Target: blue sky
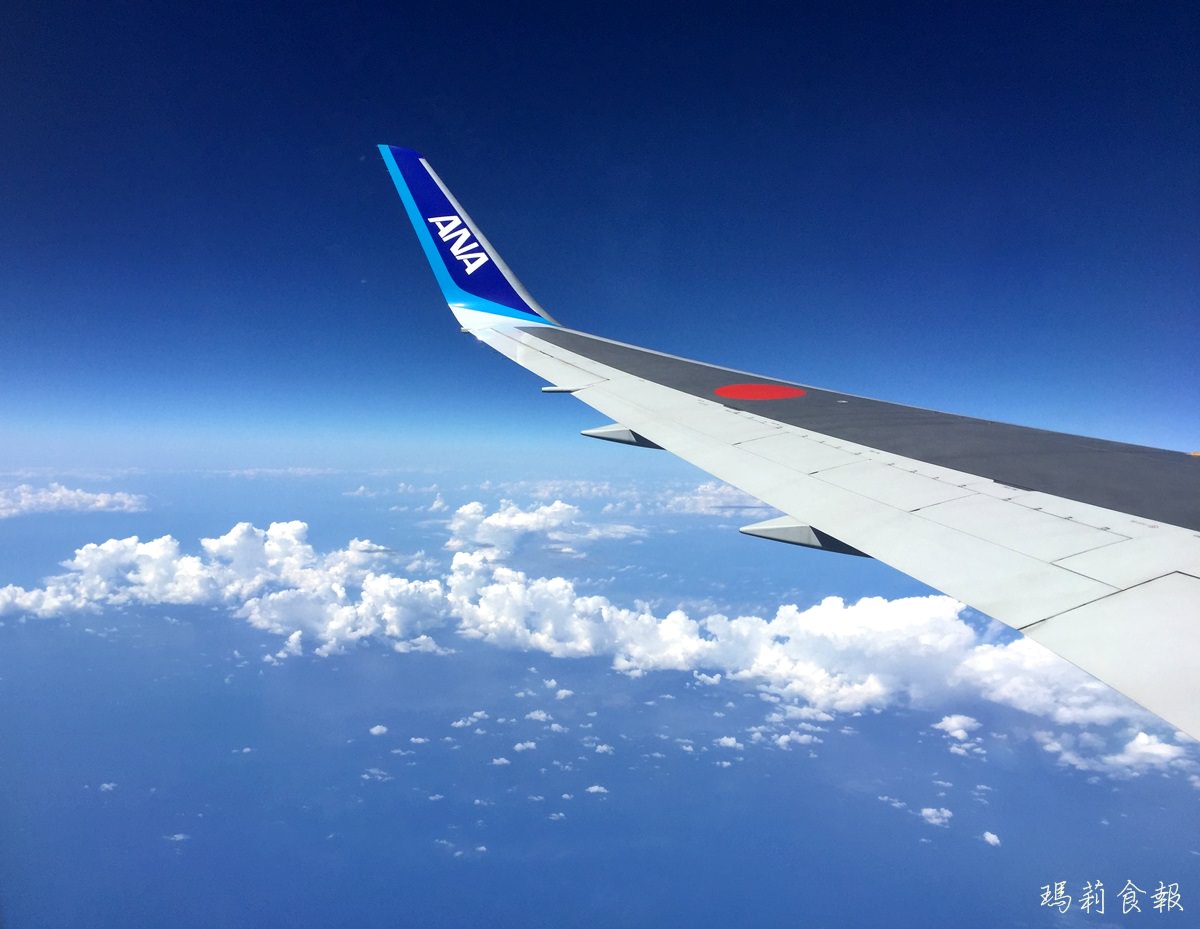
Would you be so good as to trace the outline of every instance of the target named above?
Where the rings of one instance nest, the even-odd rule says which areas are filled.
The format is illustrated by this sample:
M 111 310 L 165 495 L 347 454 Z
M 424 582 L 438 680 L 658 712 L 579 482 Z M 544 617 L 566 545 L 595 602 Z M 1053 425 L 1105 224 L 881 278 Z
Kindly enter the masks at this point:
M 953 605 L 930 590 L 881 565 L 743 539 L 733 529 L 769 515 L 668 457 L 578 439 L 597 417 L 461 335 L 442 302 L 375 147 L 381 141 L 421 149 L 528 288 L 563 324 L 690 357 L 888 400 L 1170 448 L 1200 449 L 1194 367 L 1200 341 L 1198 17 L 1192 5 L 763 5 L 710 13 L 652 4 L 557 10 L 467 3 L 416 9 L 206 6 L 188 10 L 19 4 L 0 39 L 6 141 L 0 147 L 0 553 L 1 916 L 7 925 L 238 925 L 717 924 L 935 925 L 950 908 L 985 926 L 1106 924 L 1037 906 L 1046 880 L 1200 884 L 1194 838 L 1200 759 L 1166 727 Z M 847 642 L 737 649 L 716 617 L 788 621 L 836 595 Z M 235 562 L 199 541 L 294 520 L 307 525 L 299 575 L 260 546 L 261 561 Z M 360 558 L 399 586 L 372 607 Z M 490 721 L 471 739 L 451 724 L 482 709 Z M 553 616 L 566 623 L 553 645 L 530 635 Z M 338 624 L 338 604 L 356 607 L 361 639 Z M 678 633 L 649 641 L 635 614 Z M 420 633 L 454 654 L 412 651 Z
M 275 444 L 309 463 L 348 454 L 387 467 L 401 433 L 478 434 L 527 382 L 489 362 L 449 383 L 444 360 L 465 349 L 437 310 L 441 303 L 373 146 L 382 141 L 422 149 L 538 300 L 567 324 L 746 369 L 905 402 L 1190 450 L 1197 430 L 1191 368 L 1197 336 L 1195 13 L 1185 3 L 1086 10 L 1072 5 L 776 8 L 700 16 L 654 5 L 608 8 L 605 14 L 478 5 L 413 10 L 207 7 L 189 11 L 78 10 L 40 4 L 14 16 L 3 57 L 9 141 L 0 155 L 6 207 L 0 225 L 7 360 L 2 373 L 9 426 L 22 441 L 11 465 L 77 465 L 78 447 L 61 448 L 63 432 L 87 436 L 86 450 L 109 465 L 141 465 L 227 450 L 260 465 Z M 536 418 L 524 439 L 557 436 L 561 422 Z

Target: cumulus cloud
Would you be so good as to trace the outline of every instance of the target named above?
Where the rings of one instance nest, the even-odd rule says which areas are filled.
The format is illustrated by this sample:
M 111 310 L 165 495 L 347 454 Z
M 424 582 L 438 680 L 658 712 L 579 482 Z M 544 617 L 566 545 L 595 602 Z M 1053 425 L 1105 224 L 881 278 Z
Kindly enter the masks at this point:
M 949 737 L 964 742 L 968 737 L 968 733 L 978 729 L 981 724 L 972 717 L 960 714 L 953 714 L 945 717 L 931 727 L 945 732 Z
M 945 717 L 931 727 L 943 732 L 949 744 L 948 749 L 951 753 L 964 757 L 973 756 L 983 758 L 987 754 L 983 746 L 981 738 L 974 738 L 969 735 L 980 727 L 979 721 L 969 716 L 961 714 L 952 714 Z
M 378 724 L 371 727 L 368 731 L 373 736 L 382 736 L 388 732 L 388 727 L 382 724 Z
M 273 523 L 266 531 L 242 522 L 221 537 L 201 540 L 202 555 L 184 554 L 175 538 L 166 535 L 143 543 L 137 536 L 84 545 L 65 563 L 66 573 L 48 579 L 43 587 L 28 590 L 11 585 L 0 589 L 0 614 L 23 613 L 45 617 L 77 611 L 135 604 L 189 604 L 225 606 L 256 627 L 290 638 L 297 632 L 310 632 L 321 644 L 316 651 L 324 656 L 360 639 L 373 636 L 395 639 L 397 644 L 420 647 L 425 630 L 436 628 L 444 621 L 446 606 L 442 582 L 435 580 L 412 581 L 379 571 L 389 554 L 371 543 L 353 539 L 347 548 L 320 556 L 307 541 L 307 526 L 302 522 Z
M 989 831 L 985 831 L 981 837 L 983 841 L 992 846 L 999 846 L 1001 842 L 1000 838 L 995 834 Z
M 523 509 L 511 500 L 503 500 L 495 511 L 488 513 L 483 504 L 476 500 L 457 509 L 450 521 L 452 536 L 446 547 L 456 552 L 471 545 L 488 546 L 505 552 L 510 551 L 520 537 L 531 534 L 542 534 L 553 542 L 564 543 L 603 538 L 619 538 L 644 534 L 644 530 L 635 527 L 614 524 L 586 525 L 581 519 L 578 507 L 559 500 L 529 509 Z
M 1200 778 L 1196 774 L 1196 766 L 1184 746 L 1172 744 L 1144 731 L 1138 731 L 1117 751 L 1109 752 L 1103 751 L 1108 743 L 1097 734 L 1089 731 L 1074 733 L 1063 731 L 1056 733 L 1042 730 L 1034 733 L 1033 738 L 1046 751 L 1057 756 L 1060 764 L 1120 778 L 1136 777 L 1152 771 L 1188 773 L 1191 784 L 1200 790 Z
M 609 792 L 607 788 L 601 785 L 592 785 L 586 788 L 586 792 L 592 794 L 606 794 Z
M 513 750 L 517 752 L 522 752 L 536 749 L 537 747 L 536 742 L 532 741 L 523 741 L 513 745 Z
M 740 511 L 759 510 L 765 508 L 761 501 L 732 486 L 719 481 L 707 481 L 688 491 L 671 495 L 662 500 L 659 506 L 663 512 L 679 514 L 720 515 L 734 514 Z
M 920 815 L 923 820 L 928 823 L 935 826 L 947 827 L 953 814 L 949 809 L 943 808 L 931 808 L 927 807 L 920 810 Z
M 490 765 L 493 766 L 502 766 L 511 764 L 510 760 L 504 757 L 496 757 L 491 760 Z
M 1182 747 L 1165 743 L 1155 736 L 1139 731 L 1135 737 L 1126 744 L 1121 752 L 1106 756 L 1103 760 L 1105 764 L 1129 769 L 1139 772 L 1151 769 L 1162 769 L 1170 766 L 1184 755 L 1185 751 Z
M 978 644 L 965 653 L 952 673 L 955 681 L 965 682 L 986 699 L 1047 718 L 1059 724 L 1079 725 L 1094 724 L 1104 725 L 1128 718 L 1136 711 L 1130 703 L 1110 688 L 1060 658 L 1030 639 L 1020 638 L 1004 644 Z
M 146 509 L 146 500 L 144 496 L 121 492 L 91 492 L 80 489 L 72 489 L 58 483 L 52 483 L 45 487 L 35 487 L 29 484 L 22 484 L 15 487 L 0 489 L 0 519 L 35 513 L 58 511 L 87 512 L 140 512 Z
M 810 733 L 806 733 L 798 732 L 793 730 L 776 736 L 773 741 L 780 748 L 785 749 L 789 749 L 791 745 L 808 745 L 822 742 L 820 738 Z
M 478 502 L 460 507 L 450 518 L 451 565 L 439 577 L 400 576 L 406 557 L 362 539 L 325 553 L 313 548 L 304 522 L 274 522 L 264 530 L 245 522 L 187 552 L 171 535 L 144 541 L 135 536 L 84 545 L 38 588 L 0 587 L 0 614 L 45 617 L 137 604 L 189 604 L 218 607 L 285 640 L 275 659 L 302 653 L 302 640 L 322 657 L 368 639 L 402 650 L 442 651 L 434 637 L 464 637 L 511 649 L 534 650 L 556 657 L 608 656 L 616 670 L 635 675 L 662 669 L 690 671 L 701 685 L 730 681 L 750 683 L 779 704 L 777 746 L 806 743 L 796 720 L 828 721 L 837 713 L 865 712 L 897 705 L 934 705 L 949 698 L 986 699 L 1042 717 L 1059 726 L 1099 726 L 1135 721 L 1132 733 L 1148 724 L 1145 712 L 1029 640 L 996 641 L 983 636 L 964 619 L 964 606 L 948 597 L 867 598 L 851 603 L 834 596 L 807 607 L 784 603 L 765 615 L 730 616 L 622 605 L 604 596 L 581 593 L 568 577 L 533 577 L 507 563 L 521 537 L 580 538 L 595 535 L 574 506 L 557 500 L 524 509 L 507 500 L 491 511 Z M 1114 744 L 1111 737 L 1059 731 L 1035 736 L 1066 763 L 1109 771 L 1175 770 L 1191 764 L 1183 747 L 1150 736 Z M 973 717 L 954 713 L 934 725 L 958 753 L 982 754 Z M 549 678 L 542 683 L 561 701 L 573 693 Z M 474 714 L 451 725 L 473 726 Z

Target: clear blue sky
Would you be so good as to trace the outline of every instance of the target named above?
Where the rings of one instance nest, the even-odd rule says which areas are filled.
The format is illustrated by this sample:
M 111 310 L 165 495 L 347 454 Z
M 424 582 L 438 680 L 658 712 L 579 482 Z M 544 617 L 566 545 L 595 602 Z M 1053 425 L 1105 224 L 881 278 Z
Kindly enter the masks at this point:
M 720 363 L 888 399 L 1170 447 L 1199 446 L 1193 363 L 1200 340 L 1197 18 L 1193 5 L 952 4 L 763 6 L 705 14 L 651 4 L 556 10 L 469 4 L 394 9 L 207 5 L 188 10 L 19 4 L 0 41 L 7 139 L 0 153 L 0 302 L 7 353 L 0 380 L 12 464 L 146 463 L 146 458 L 333 459 L 329 434 L 346 453 L 385 466 L 401 432 L 487 429 L 528 381 L 465 347 L 446 315 L 373 145 L 382 141 L 422 149 L 537 298 L 566 324 Z M 544 438 L 573 423 L 534 419 Z M 63 429 L 87 440 L 61 448 Z
M 597 416 L 461 334 L 442 301 L 375 146 L 385 142 L 422 150 L 527 287 L 563 324 L 690 357 L 889 400 L 1171 448 L 1200 449 L 1200 246 L 1200 14 L 1194 4 L 759 4 L 708 13 L 686 6 L 454 4 L 139 7 L 17 3 L 0 35 L 0 706 L 0 924 L 23 926 L 864 926 L 997 926 L 1130 926 L 1113 898 L 1123 882 L 1180 882 L 1189 912 L 1200 905 L 1197 750 L 1157 721 L 970 612 L 883 565 L 742 539 L 733 529 L 767 515 L 671 458 L 579 439 Z M 1038 906 L 1040 885 L 1101 879 L 1110 887 L 1108 920 Z M 1149 912 L 1142 921 L 1184 926 L 1187 916 Z

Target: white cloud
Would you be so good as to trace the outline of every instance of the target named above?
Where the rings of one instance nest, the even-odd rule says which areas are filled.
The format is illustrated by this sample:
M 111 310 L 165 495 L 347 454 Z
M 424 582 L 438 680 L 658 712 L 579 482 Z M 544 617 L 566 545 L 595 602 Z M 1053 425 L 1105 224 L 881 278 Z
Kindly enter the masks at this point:
M 738 489 L 718 481 L 707 481 L 688 491 L 672 495 L 664 499 L 659 506 L 660 511 L 677 514 L 722 515 L 735 514 L 739 511 L 764 509 L 762 502 Z
M 560 500 L 529 510 L 523 510 L 510 500 L 504 500 L 495 512 L 487 513 L 483 504 L 477 501 L 466 504 L 458 508 L 451 519 L 450 528 L 453 535 L 446 545 L 452 550 L 459 550 L 470 544 L 489 546 L 508 552 L 520 536 L 531 533 L 551 533 L 575 522 L 579 516 L 578 508 Z
M 121 492 L 91 492 L 80 489 L 71 489 L 61 484 L 52 483 L 45 487 L 35 487 L 29 484 L 22 484 L 15 487 L 0 489 L 0 519 L 30 514 L 57 511 L 90 512 L 140 512 L 145 510 L 147 501 L 144 496 Z
M 953 714 L 944 717 L 940 722 L 933 724 L 932 728 L 940 730 L 945 734 L 945 738 L 951 743 L 948 748 L 951 753 L 964 757 L 973 757 L 984 758 L 987 753 L 983 746 L 981 738 L 972 738 L 969 734 L 981 727 L 980 721 L 962 714 Z
M 115 782 L 107 782 L 99 784 L 99 792 L 112 792 L 116 790 L 119 785 Z
M 524 718 L 527 720 L 531 720 L 541 722 L 549 722 L 553 717 L 545 711 L 539 709 L 526 714 Z
M 563 688 L 556 691 L 555 696 L 555 700 L 564 700 L 574 695 L 574 690 Z
M 803 733 L 795 731 L 791 731 L 775 737 L 774 742 L 779 748 L 788 749 L 792 745 L 805 745 L 822 742 L 820 738 L 810 733 Z
M 981 724 L 972 717 L 960 714 L 945 716 L 939 723 L 933 724 L 932 728 L 941 730 L 954 739 L 962 741 L 968 739 L 968 733 L 978 729 Z
M 302 643 L 303 631 L 298 629 L 291 632 L 287 637 L 282 647 L 271 657 L 276 663 L 288 657 L 303 655 L 303 647 Z
M 613 746 L 609 744 L 597 744 L 594 750 L 597 754 L 614 754 L 615 750 Z
M 1001 842 L 1000 838 L 995 834 L 989 831 L 985 831 L 981 838 L 988 844 L 994 846 L 999 846 Z
M 745 746 L 738 741 L 734 736 L 723 736 L 714 740 L 714 744 L 720 747 L 725 748 L 741 749 Z
M 964 683 L 985 698 L 1063 724 L 1107 724 L 1145 714 L 1113 690 L 1052 653 L 1031 639 L 1019 638 L 1004 644 L 977 644 L 963 654 L 952 673 L 954 681 Z
M 490 765 L 493 766 L 502 766 L 511 764 L 510 760 L 504 757 L 496 757 L 491 760 Z
M 1134 738 L 1127 743 L 1121 752 L 1104 757 L 1103 761 L 1109 765 L 1129 768 L 1138 771 L 1149 769 L 1160 769 L 1169 766 L 1184 755 L 1185 751 L 1182 747 L 1165 743 L 1155 736 L 1139 731 Z
M 416 745 L 425 744 L 430 741 L 427 737 L 410 737 L 409 742 Z
M 609 792 L 607 788 L 601 785 L 592 785 L 586 788 L 586 792 L 592 794 L 606 794 Z
M 1106 752 L 1107 741 L 1098 734 L 1088 731 L 1078 733 L 1038 731 L 1033 733 L 1034 740 L 1046 751 L 1057 756 L 1060 764 L 1119 778 L 1135 777 L 1151 771 L 1171 772 L 1175 771 L 1196 777 L 1196 766 L 1184 746 L 1171 744 L 1154 735 L 1139 731 L 1122 746 L 1119 751 Z M 1200 789 L 1200 783 L 1193 779 L 1192 784 Z
M 523 741 L 513 745 L 513 750 L 517 752 L 522 752 L 537 749 L 537 744 L 533 741 Z
M 830 721 L 836 713 L 866 712 L 896 705 L 930 705 L 949 699 L 988 699 L 1069 727 L 1134 721 L 1134 732 L 1146 726 L 1146 713 L 1029 640 L 986 641 L 963 617 L 963 606 L 949 597 L 864 598 L 852 604 L 833 596 L 807 608 L 787 603 L 762 616 L 693 615 L 680 609 L 657 613 L 644 603 L 625 607 L 605 597 L 580 593 L 568 577 L 532 577 L 505 562 L 523 534 L 588 533 L 576 507 L 559 501 L 524 509 L 507 500 L 491 513 L 479 502 L 460 507 L 451 519 L 453 557 L 442 577 L 410 578 L 395 574 L 407 558 L 359 538 L 327 553 L 313 548 L 304 522 L 272 523 L 266 530 L 241 522 L 223 536 L 201 540 L 198 553 L 187 553 L 173 537 L 112 539 L 79 547 L 60 574 L 31 589 L 10 585 L 0 589 L 0 616 L 19 614 L 47 617 L 135 604 L 190 604 L 221 608 L 285 640 L 277 655 L 300 653 L 302 640 L 323 657 L 370 638 L 403 650 L 442 651 L 432 635 L 461 636 L 508 648 L 539 651 L 557 657 L 609 655 L 615 669 L 633 675 L 666 668 L 691 672 L 702 685 L 730 681 L 758 686 L 762 695 L 778 700 L 782 731 L 773 737 L 776 744 L 803 744 L 802 731 L 782 724 L 789 720 Z M 1116 744 L 1059 733 L 1036 736 L 1066 764 L 1089 765 L 1104 771 L 1174 769 L 1191 765 L 1182 746 L 1158 740 Z M 935 724 L 956 752 L 982 755 L 975 718 L 956 713 Z M 561 701 L 573 693 L 549 678 L 543 682 Z
M 953 814 L 951 811 L 945 808 L 931 808 L 927 807 L 920 810 L 920 816 L 928 823 L 932 825 L 944 827 L 948 826 L 949 821 Z
M 163 835 L 164 840 L 177 843 L 187 841 L 192 837 L 186 833 L 176 833 L 169 835 Z

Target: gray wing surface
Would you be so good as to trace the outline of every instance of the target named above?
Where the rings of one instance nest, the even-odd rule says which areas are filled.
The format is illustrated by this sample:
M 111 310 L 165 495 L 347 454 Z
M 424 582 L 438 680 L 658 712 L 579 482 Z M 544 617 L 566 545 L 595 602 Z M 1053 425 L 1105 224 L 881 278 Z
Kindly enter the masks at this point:
M 380 148 L 445 297 L 466 332 L 608 417 L 614 425 L 588 433 L 626 443 L 662 447 L 779 510 L 784 516 L 742 530 L 753 535 L 876 558 L 1024 633 L 1194 737 L 1200 737 L 1200 458 L 1180 453 L 982 420 L 848 395 L 695 362 L 560 327 L 535 305 L 421 156 L 404 149 Z M 777 398 L 746 398 L 764 392 Z

